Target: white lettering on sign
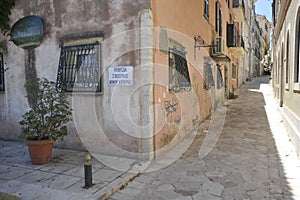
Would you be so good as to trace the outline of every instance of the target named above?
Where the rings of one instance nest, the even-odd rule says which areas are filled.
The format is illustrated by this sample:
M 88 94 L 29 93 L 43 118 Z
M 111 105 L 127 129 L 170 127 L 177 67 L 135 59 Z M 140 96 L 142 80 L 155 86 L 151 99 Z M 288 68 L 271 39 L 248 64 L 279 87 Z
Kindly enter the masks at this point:
M 113 86 L 132 86 L 133 84 L 133 66 L 111 66 L 113 67 L 109 67 L 108 74 L 109 72 L 108 85 Z

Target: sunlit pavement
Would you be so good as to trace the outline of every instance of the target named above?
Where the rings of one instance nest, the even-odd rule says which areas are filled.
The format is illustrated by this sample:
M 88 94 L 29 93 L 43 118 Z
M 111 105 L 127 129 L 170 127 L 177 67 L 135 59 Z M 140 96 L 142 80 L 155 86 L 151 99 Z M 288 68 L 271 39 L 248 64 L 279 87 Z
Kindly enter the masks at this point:
M 269 84 L 269 77 L 258 77 L 248 82 L 235 92 L 237 98 L 230 100 L 226 103 L 226 120 L 221 134 L 216 144 L 210 153 L 204 158 L 199 157 L 199 150 L 206 136 L 213 133 L 207 132 L 208 128 L 209 122 L 204 122 L 200 127 L 194 141 L 190 147 L 177 161 L 162 169 L 148 173 L 143 173 L 132 181 L 122 190 L 109 197 L 113 200 L 140 199 L 154 200 L 167 199 L 183 199 L 181 200 L 210 199 L 300 199 L 300 162 L 289 140 L 280 116 L 280 112 Z

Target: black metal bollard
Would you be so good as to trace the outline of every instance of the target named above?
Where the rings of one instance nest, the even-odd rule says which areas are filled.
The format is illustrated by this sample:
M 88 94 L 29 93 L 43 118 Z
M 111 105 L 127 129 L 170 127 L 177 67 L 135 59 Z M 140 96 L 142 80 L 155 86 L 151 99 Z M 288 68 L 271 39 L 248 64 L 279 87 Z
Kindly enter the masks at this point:
M 89 155 L 88 154 L 86 158 L 87 162 L 88 163 L 84 164 L 84 170 L 85 182 L 85 186 L 83 188 L 87 189 L 93 186 L 92 179 L 92 171 L 91 156 Z

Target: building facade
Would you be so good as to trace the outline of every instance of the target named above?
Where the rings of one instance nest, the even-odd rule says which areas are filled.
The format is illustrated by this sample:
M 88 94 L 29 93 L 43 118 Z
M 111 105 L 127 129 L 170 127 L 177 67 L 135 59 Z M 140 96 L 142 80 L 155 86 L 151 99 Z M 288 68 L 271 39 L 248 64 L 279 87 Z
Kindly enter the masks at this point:
M 281 108 L 282 116 L 292 142 L 295 146 L 298 154 L 300 153 L 300 109 L 299 105 L 300 97 L 300 78 L 299 62 L 300 56 L 299 52 L 300 46 L 300 2 L 291 0 L 283 1 L 273 0 L 272 4 L 273 14 L 273 27 L 272 44 L 273 58 L 272 79 L 272 83 L 275 95 Z
M 12 43 L 7 37 L 1 36 L 1 86 L 0 100 L 1 106 L 0 137 L 6 139 L 16 139 L 20 131 L 19 123 L 23 113 L 34 103 L 25 96 L 33 90 L 23 86 L 31 78 L 45 78 L 56 81 L 58 91 L 67 93 L 73 108 L 73 121 L 68 124 L 68 135 L 63 142 L 56 143 L 56 145 L 75 149 L 86 149 L 102 153 L 129 157 L 139 159 L 151 159 L 162 150 L 184 138 L 204 120 L 211 116 L 212 112 L 218 108 L 248 76 L 247 61 L 244 40 L 247 30 L 244 17 L 247 7 L 243 7 L 243 1 L 239 1 L 236 8 L 236 1 L 226 0 L 192 0 L 187 3 L 183 0 L 175 1 L 171 0 L 119 1 L 93 1 L 75 2 L 70 0 L 62 1 L 39 1 L 17 2 L 10 19 L 12 27 L 25 18 L 29 17 L 41 19 L 43 23 L 41 42 L 36 47 L 20 45 L 21 40 L 14 34 L 28 41 L 29 34 L 35 34 L 35 27 L 28 28 L 32 23 L 23 24 L 21 29 L 11 33 Z
M 145 77 L 150 77 L 148 71 L 143 71 L 141 66 L 146 66 L 150 54 L 145 57 L 139 55 L 138 49 L 141 49 L 142 41 L 149 42 L 151 38 L 141 38 L 142 33 L 136 30 L 151 26 L 152 17 L 150 9 L 150 1 L 135 2 L 131 1 L 88 1 L 82 2 L 66 1 L 30 1 L 26 2 L 18 1 L 12 11 L 10 18 L 11 26 L 28 16 L 35 16 L 43 20 L 43 33 L 42 40 L 39 46 L 35 48 L 22 48 L 7 40 L 12 38 L 2 37 L 2 52 L 5 70 L 4 75 L 5 88 L 0 95 L 1 113 L 0 121 L 1 138 L 8 139 L 16 139 L 21 130 L 18 123 L 22 118 L 22 114 L 32 105 L 33 101 L 25 96 L 33 90 L 23 85 L 29 80 L 36 78 L 45 78 L 57 82 L 57 89 L 67 93 L 73 109 L 73 121 L 68 124 L 68 134 L 62 142 L 57 141 L 56 145 L 66 148 L 81 149 L 99 147 L 99 151 L 109 154 L 120 154 L 126 156 L 126 152 L 132 152 L 131 157 L 137 157 L 136 153 L 142 152 L 142 148 L 150 148 L 151 137 L 141 140 L 136 134 L 149 134 L 151 127 L 147 127 L 140 131 L 137 125 L 127 122 L 131 119 L 138 124 L 144 122 L 149 114 L 151 96 L 149 86 L 145 86 L 140 89 L 134 88 L 143 80 L 152 82 Z M 31 28 L 32 20 L 25 24 L 15 34 L 26 39 L 27 35 L 35 32 L 35 27 Z M 134 78 L 130 77 L 123 79 L 119 76 L 130 76 L 134 74 Z M 121 83 L 114 83 L 115 79 Z M 146 34 L 145 28 L 143 33 Z
M 239 38 L 241 46 L 242 47 L 240 52 L 241 54 L 238 59 L 239 59 L 238 80 L 237 84 L 239 86 L 246 82 L 247 79 L 249 74 L 248 60 L 248 48 L 249 50 L 248 43 L 248 39 L 247 35 L 249 31 L 249 25 L 247 19 L 247 5 L 246 5 L 244 0 L 234 0 L 233 3 L 233 10 L 235 18 L 235 20 L 239 23 L 240 27 L 240 38 Z
M 260 70 L 259 75 L 261 76 L 265 74 L 264 68 L 265 68 L 264 64 L 262 61 L 263 58 L 269 53 L 270 45 L 270 23 L 266 17 L 262 15 L 256 15 L 256 19 L 258 23 L 260 30 L 260 50 L 259 48 L 261 61 L 260 64 Z

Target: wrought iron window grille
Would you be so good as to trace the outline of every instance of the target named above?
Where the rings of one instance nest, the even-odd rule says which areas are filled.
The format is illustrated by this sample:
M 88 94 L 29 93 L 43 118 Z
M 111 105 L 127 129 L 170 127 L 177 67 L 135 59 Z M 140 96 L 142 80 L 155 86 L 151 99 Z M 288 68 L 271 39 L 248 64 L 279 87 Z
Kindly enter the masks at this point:
M 175 48 L 169 48 L 169 91 L 171 92 L 178 93 L 184 91 L 190 91 L 191 89 L 191 84 L 186 57 L 185 55 L 186 53 Z
M 71 46 L 62 46 L 61 49 L 57 78 L 57 91 L 73 92 L 77 91 L 84 92 L 101 92 L 101 84 L 100 80 L 101 74 L 101 62 L 100 57 L 101 45 L 98 41 L 94 43 L 73 45 Z
M 210 64 L 206 63 L 204 65 L 204 73 L 205 77 L 204 82 L 205 80 L 204 85 L 204 89 L 209 90 L 210 88 L 215 86 L 215 85 L 212 69 Z
M 217 89 L 219 89 L 223 87 L 223 79 L 221 70 L 218 66 L 217 71 Z

